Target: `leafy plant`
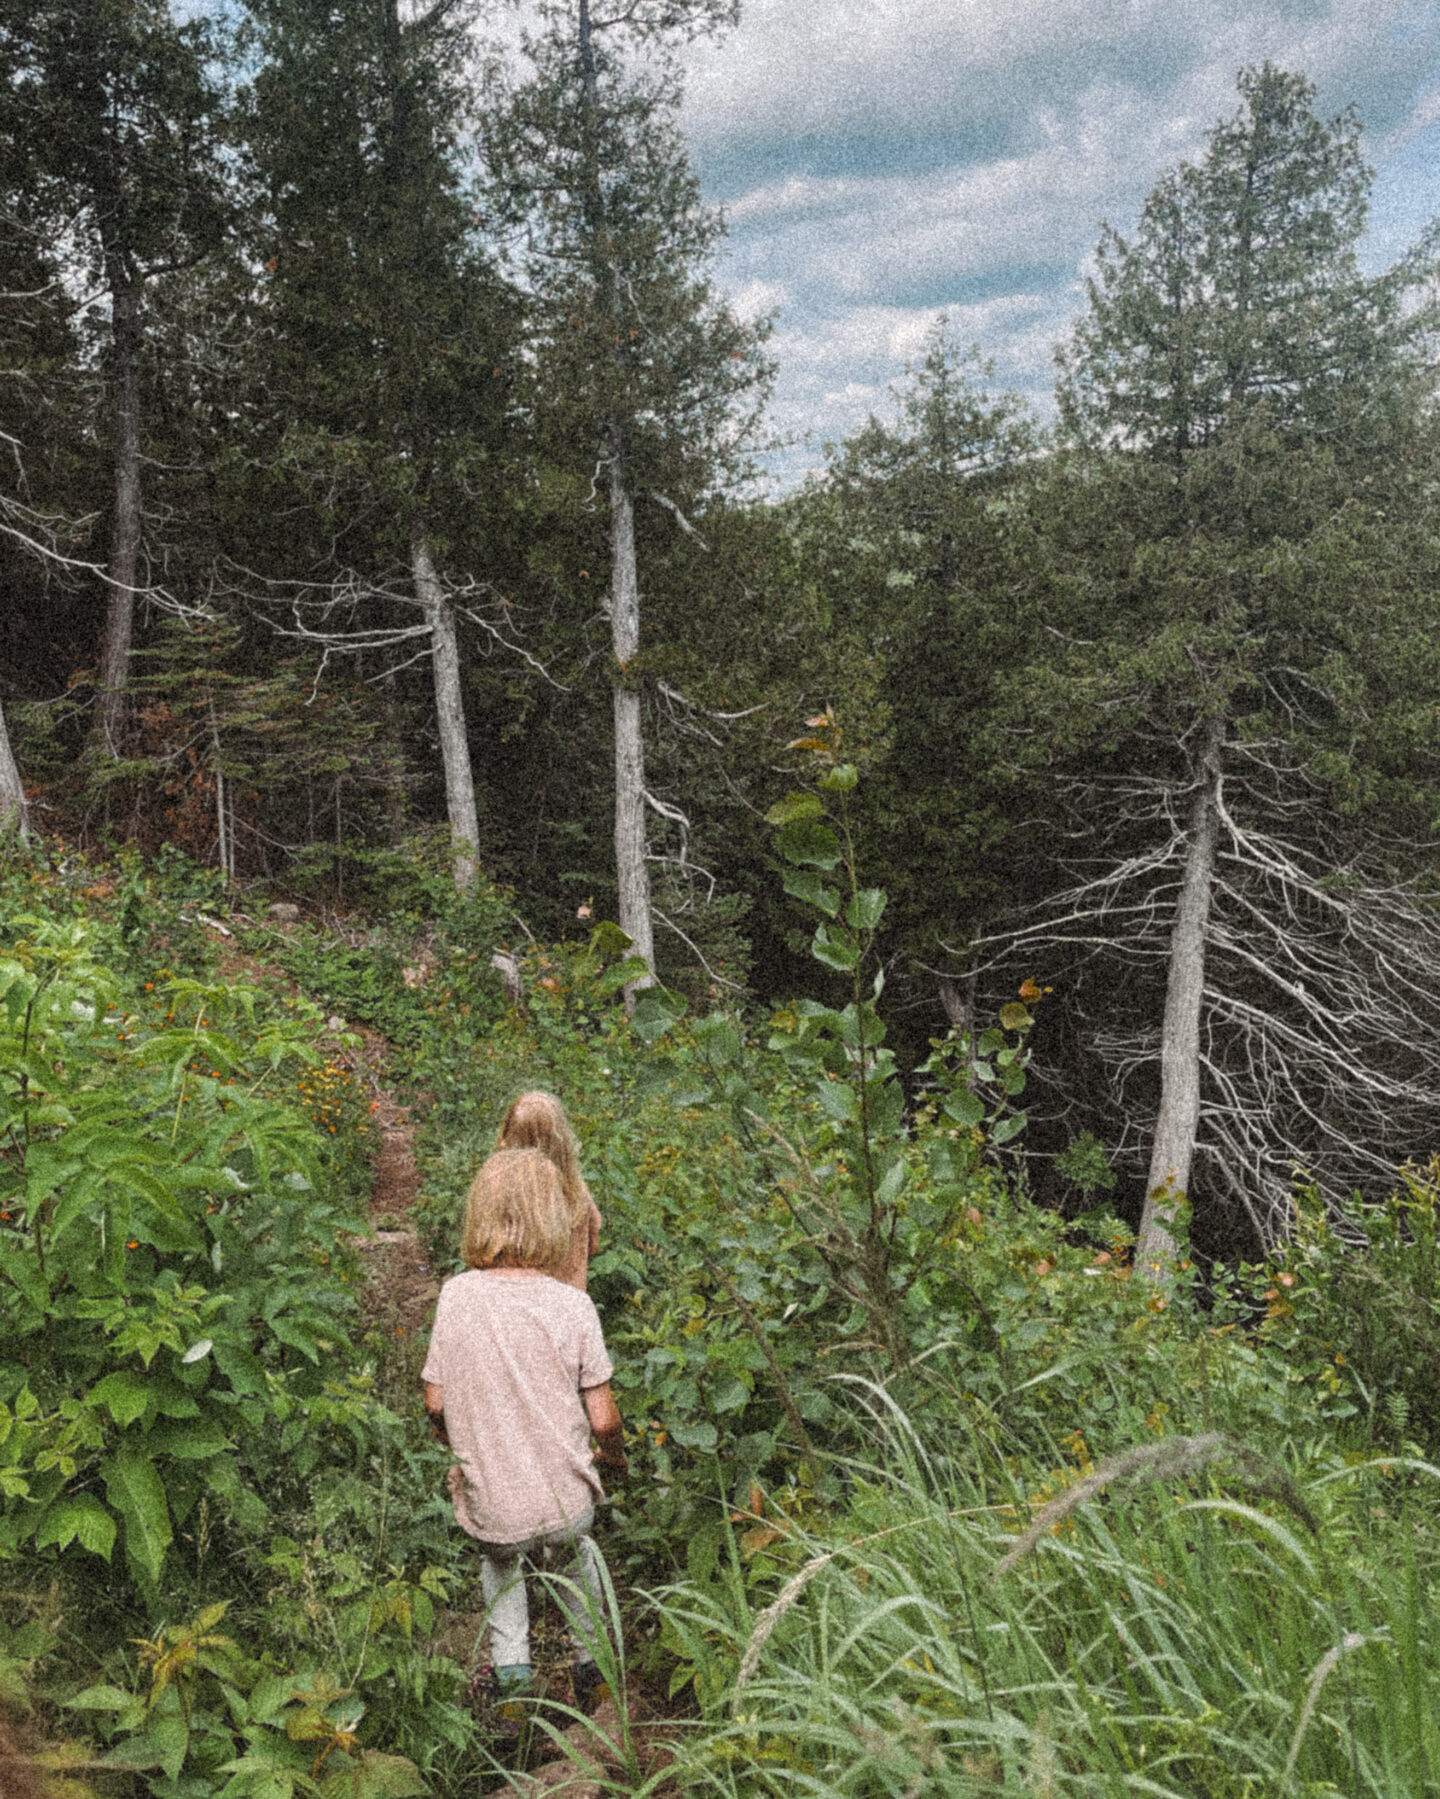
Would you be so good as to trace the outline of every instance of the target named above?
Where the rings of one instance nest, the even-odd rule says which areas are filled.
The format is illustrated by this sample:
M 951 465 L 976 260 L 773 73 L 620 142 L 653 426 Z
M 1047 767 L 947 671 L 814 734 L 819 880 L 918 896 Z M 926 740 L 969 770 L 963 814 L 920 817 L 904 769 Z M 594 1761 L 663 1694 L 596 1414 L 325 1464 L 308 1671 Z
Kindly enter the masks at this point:
M 221 1791 L 239 1799 L 416 1799 L 428 1789 L 413 1761 L 363 1744 L 367 1707 L 353 1684 L 342 1684 L 321 1667 L 280 1672 L 218 1629 L 228 1608 L 223 1601 L 204 1608 L 184 1624 L 164 1626 L 138 1645 L 142 1667 L 149 1675 L 148 1689 L 138 1693 L 106 1683 L 88 1687 L 65 1702 L 71 1710 L 93 1715 L 113 1745 L 104 1760 L 109 1767 L 151 1774 L 152 1791 L 177 1796 Z
M 301 1109 L 273 1092 L 298 1069 L 317 1065 L 313 1011 L 269 1009 L 246 987 L 159 975 L 138 1002 L 94 956 L 85 923 L 35 915 L 11 919 L 17 934 L 0 964 L 0 1242 L 0 1312 L 7 1344 L 0 1370 L 0 1552 L 110 1557 L 118 1541 L 133 1579 L 154 1599 L 180 1524 L 203 1500 L 240 1519 L 263 1511 L 254 1476 L 306 1472 L 316 1452 L 312 1411 L 326 1404 L 318 1374 L 321 1358 L 344 1344 L 350 1301 L 340 1237 L 363 1227 L 329 1190 L 335 1157 Z

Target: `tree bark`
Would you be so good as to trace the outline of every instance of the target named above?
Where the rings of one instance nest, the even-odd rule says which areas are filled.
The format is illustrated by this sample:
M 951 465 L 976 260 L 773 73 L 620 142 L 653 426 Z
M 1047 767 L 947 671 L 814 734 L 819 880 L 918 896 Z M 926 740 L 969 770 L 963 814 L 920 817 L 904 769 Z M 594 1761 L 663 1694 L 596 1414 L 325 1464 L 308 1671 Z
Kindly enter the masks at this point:
M 650 884 L 646 850 L 644 749 L 640 696 L 627 677 L 627 666 L 639 650 L 640 602 L 635 545 L 633 502 L 628 486 L 625 463 L 625 432 L 621 419 L 612 414 L 606 432 L 610 461 L 611 539 L 610 611 L 615 674 L 613 690 L 615 785 L 614 839 L 620 928 L 631 938 L 633 953 L 643 959 L 653 974 L 625 988 L 627 1007 L 639 988 L 653 984 L 654 955 Z M 597 282 L 611 315 L 617 364 L 622 360 L 623 312 L 618 271 L 608 250 L 606 211 L 598 148 L 598 83 L 589 0 L 578 0 L 577 28 L 582 80 L 584 135 L 584 194 L 585 224 Z
M 109 274 L 111 295 L 114 366 L 113 517 L 107 573 L 107 606 L 100 650 L 98 678 L 99 691 L 94 740 L 102 752 L 117 760 L 121 754 L 129 657 L 133 635 L 136 585 L 141 538 L 140 422 L 139 369 L 142 289 L 140 281 L 112 258 Z
M 1197 766 L 1198 783 L 1191 818 L 1183 879 L 1172 933 L 1161 1044 L 1161 1091 L 1144 1207 L 1136 1251 L 1136 1265 L 1157 1274 L 1177 1252 L 1171 1225 L 1188 1193 L 1200 1114 L 1200 1035 L 1208 926 L 1215 864 L 1223 727 L 1215 720 L 1206 726 Z
M 28 811 L 23 784 L 13 755 L 3 710 L 0 708 L 0 831 L 14 830 L 21 840 L 29 837 Z
M 612 642 L 616 671 L 613 693 L 615 750 L 615 803 L 614 830 L 620 928 L 631 938 L 634 954 L 643 958 L 650 969 L 654 969 L 653 929 L 645 827 L 645 774 L 640 695 L 627 681 L 626 669 L 639 648 L 639 596 L 635 549 L 633 503 L 626 483 L 617 432 L 613 435 L 610 479 L 612 553 L 610 595 Z M 627 989 L 627 995 L 652 982 L 643 979 Z
M 431 630 L 436 713 L 445 779 L 448 817 L 454 849 L 452 868 L 457 892 L 466 893 L 474 884 L 479 866 L 479 834 L 477 805 L 461 686 L 457 631 L 454 610 L 443 590 L 428 541 L 420 535 L 412 543 L 412 569 L 416 592 Z

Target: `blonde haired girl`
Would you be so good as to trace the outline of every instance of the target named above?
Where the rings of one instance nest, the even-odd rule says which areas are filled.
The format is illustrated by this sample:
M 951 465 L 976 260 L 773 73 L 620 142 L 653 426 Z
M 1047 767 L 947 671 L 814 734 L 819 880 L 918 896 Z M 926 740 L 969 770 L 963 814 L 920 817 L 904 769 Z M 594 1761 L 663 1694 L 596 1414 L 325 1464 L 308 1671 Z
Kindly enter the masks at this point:
M 456 1458 L 449 1485 L 457 1524 L 478 1543 L 496 1679 L 501 1695 L 524 1692 L 532 1675 L 525 1567 L 542 1567 L 555 1550 L 571 1556 L 559 1598 L 569 1618 L 575 1655 L 573 1678 L 576 1701 L 587 1710 L 600 1681 L 594 1653 L 604 1595 L 601 1562 L 590 1532 L 596 1503 L 604 1494 L 596 1463 L 623 1477 L 627 1469 L 623 1427 L 610 1387 L 612 1367 L 595 1307 L 586 1295 L 553 1277 L 572 1244 L 571 1216 L 558 1170 L 539 1149 L 508 1149 L 494 1154 L 475 1177 L 467 1201 L 464 1230 L 465 1271 L 443 1283 L 422 1378 L 425 1406 Z
M 586 1292 L 589 1258 L 597 1252 L 603 1221 L 580 1171 L 578 1143 L 559 1098 L 545 1091 L 535 1090 L 522 1093 L 509 1108 L 497 1134 L 496 1150 L 537 1149 L 558 1169 L 571 1223 L 570 1247 L 563 1261 L 552 1270 L 555 1278 Z

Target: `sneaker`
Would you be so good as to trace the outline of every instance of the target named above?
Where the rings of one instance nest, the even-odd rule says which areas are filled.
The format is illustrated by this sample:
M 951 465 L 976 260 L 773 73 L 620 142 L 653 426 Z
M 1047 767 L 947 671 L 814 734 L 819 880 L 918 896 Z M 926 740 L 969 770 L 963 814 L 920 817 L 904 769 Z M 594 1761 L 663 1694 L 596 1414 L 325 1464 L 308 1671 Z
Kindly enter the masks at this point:
M 576 1708 L 588 1716 L 592 1716 L 603 1698 L 607 1695 L 608 1689 L 600 1668 L 594 1660 L 588 1660 L 575 1665 L 572 1669 L 572 1685 Z
M 485 1663 L 471 1675 L 466 1689 L 471 1709 L 478 1721 L 493 1739 L 505 1746 L 519 1746 L 526 1735 L 532 1712 L 532 1691 L 530 1669 L 498 1669 Z

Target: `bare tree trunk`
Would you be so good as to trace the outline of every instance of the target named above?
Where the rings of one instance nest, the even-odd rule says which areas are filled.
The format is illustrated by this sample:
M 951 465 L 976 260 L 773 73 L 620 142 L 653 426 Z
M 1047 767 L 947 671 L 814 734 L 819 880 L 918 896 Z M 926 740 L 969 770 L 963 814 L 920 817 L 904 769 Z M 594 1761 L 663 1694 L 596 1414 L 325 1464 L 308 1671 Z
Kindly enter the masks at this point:
M 640 696 L 627 680 L 627 666 L 639 649 L 640 605 L 634 531 L 633 501 L 626 480 L 623 423 L 613 413 L 606 433 L 610 457 L 611 565 L 609 603 L 616 674 L 613 689 L 615 785 L 614 835 L 618 896 L 618 924 L 631 940 L 634 953 L 654 969 L 653 924 L 646 844 L 644 751 Z M 607 245 L 606 204 L 597 145 L 598 85 L 589 0 L 577 0 L 577 36 L 582 78 L 582 118 L 584 141 L 583 204 L 597 280 L 613 322 L 616 366 L 622 365 L 622 311 L 619 272 L 611 261 Z M 653 982 L 645 978 L 624 989 L 628 1008 L 637 990 Z
M 13 830 L 22 840 L 28 838 L 28 812 L 23 785 L 12 751 L 3 710 L 0 710 L 0 830 L 6 831 Z
M 640 695 L 626 682 L 626 670 L 639 648 L 639 596 L 634 537 L 633 504 L 625 480 L 618 434 L 612 435 L 611 486 L 612 559 L 610 593 L 612 644 L 617 670 L 613 692 L 615 748 L 615 842 L 620 928 L 632 939 L 633 951 L 654 970 L 653 928 L 645 828 L 645 777 Z M 626 994 L 651 982 L 635 982 Z
M 98 710 L 93 737 L 101 752 L 119 758 L 123 729 L 141 536 L 140 426 L 139 362 L 141 335 L 141 284 L 113 260 L 110 269 L 114 363 L 113 520 L 108 567 L 107 607 L 100 650 Z
M 412 569 L 417 595 L 431 629 L 436 712 L 446 786 L 447 812 L 454 848 L 453 875 L 457 891 L 464 893 L 473 886 L 478 869 L 479 851 L 478 815 L 461 686 L 457 631 L 454 611 L 440 583 L 429 542 L 419 535 L 412 544 Z
M 1206 942 L 1215 865 L 1223 728 L 1217 720 L 1207 726 L 1198 761 L 1198 783 L 1191 820 L 1182 885 L 1171 938 L 1161 1045 L 1161 1092 L 1145 1200 L 1136 1252 L 1137 1266 L 1157 1271 L 1175 1254 L 1176 1244 L 1170 1226 L 1188 1192 L 1200 1113 L 1200 1029 L 1205 976 Z

